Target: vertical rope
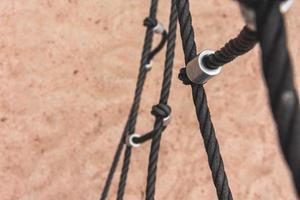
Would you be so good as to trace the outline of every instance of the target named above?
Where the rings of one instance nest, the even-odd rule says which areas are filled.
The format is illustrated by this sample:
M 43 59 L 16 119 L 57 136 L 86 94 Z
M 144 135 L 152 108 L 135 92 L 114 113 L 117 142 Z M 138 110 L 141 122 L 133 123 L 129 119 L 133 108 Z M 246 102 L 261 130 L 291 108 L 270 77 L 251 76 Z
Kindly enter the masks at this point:
M 137 83 L 136 92 L 136 94 L 141 94 L 145 79 L 144 76 L 146 76 L 145 66 L 148 62 L 148 56 L 151 50 L 153 35 L 152 29 L 148 28 L 147 29 L 145 39 L 140 66 L 140 71 L 143 72 L 139 74 L 138 80 L 142 80 Z M 122 200 L 124 195 L 127 178 L 128 173 L 129 169 L 131 155 L 131 151 L 132 151 L 131 147 L 126 146 L 126 148 L 120 178 L 117 196 L 117 200 Z M 130 114 L 130 118 L 128 122 L 128 132 L 125 134 L 130 134 L 134 133 L 135 129 L 135 125 L 136 123 L 139 105 L 139 103 L 138 104 L 134 104 Z M 152 0 L 151 3 L 150 12 L 149 16 L 152 18 L 156 18 L 157 9 L 158 5 L 158 0 Z M 134 101 L 138 102 L 140 102 L 141 95 L 136 95 L 136 97 Z
M 291 171 L 294 182 L 299 196 L 300 196 L 300 123 L 299 100 L 297 92 L 295 88 L 292 65 L 287 46 L 286 34 L 283 17 L 279 10 L 279 0 L 249 0 L 242 1 L 255 10 L 256 14 L 257 33 L 262 52 L 262 62 L 263 72 L 267 87 L 269 91 L 269 99 L 274 119 L 277 127 L 280 144 L 285 158 Z
M 124 145 L 124 139 L 127 134 L 134 132 L 138 112 L 142 93 L 146 77 L 147 71 L 144 66 L 147 64 L 147 57 L 151 50 L 153 34 L 152 30 L 149 28 L 147 28 L 145 37 L 144 41 L 144 45 L 142 55 L 136 87 L 133 104 L 132 104 L 130 113 L 119 143 L 109 172 L 101 195 L 100 200 L 104 200 L 107 198 L 111 183 L 117 167 Z M 123 164 L 122 172 L 119 189 L 118 196 L 122 197 L 124 192 L 127 175 L 129 162 L 130 158 L 131 150 L 127 148 L 125 154 L 125 161 L 124 159 L 125 168 Z M 155 18 L 158 4 L 158 0 L 151 0 L 150 12 L 149 16 Z
M 206 151 L 208 156 L 209 165 L 211 170 L 214 184 L 217 191 L 217 195 L 220 200 L 229 200 L 233 199 L 226 175 L 222 158 L 220 153 L 219 146 L 215 133 L 215 131 L 211 120 L 205 92 L 203 86 L 193 84 L 191 85 L 192 89 L 193 99 L 195 106 L 197 117 L 200 127 L 205 146 Z M 191 15 L 189 9 L 189 0 L 177 0 L 177 8 L 180 27 L 181 36 L 185 59 L 186 64 L 192 59 L 196 56 L 196 45 L 194 39 L 194 31 L 192 26 L 192 22 Z
M 163 80 L 159 104 L 167 104 L 168 102 L 169 95 L 172 77 L 173 64 L 176 39 L 177 19 L 176 4 L 176 0 L 172 0 L 171 7 L 171 11 L 169 21 L 169 31 L 167 47 L 166 54 L 165 67 L 164 71 Z M 150 154 L 149 158 L 148 171 L 146 191 L 146 200 L 154 200 L 155 192 L 156 175 L 157 169 L 158 156 L 159 156 L 160 143 L 163 129 L 164 129 L 162 125 L 162 121 L 156 118 L 154 129 L 158 129 L 158 130 L 152 139 Z

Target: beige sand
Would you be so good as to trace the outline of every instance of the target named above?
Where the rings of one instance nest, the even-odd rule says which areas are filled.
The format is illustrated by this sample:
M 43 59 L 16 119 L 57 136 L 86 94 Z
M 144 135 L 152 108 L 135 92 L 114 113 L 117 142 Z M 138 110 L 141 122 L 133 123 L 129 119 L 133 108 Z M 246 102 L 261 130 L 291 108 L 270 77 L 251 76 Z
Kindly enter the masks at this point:
M 0 94 L 0 137 L 0 195 L 2 200 L 94 200 L 99 198 L 113 155 L 129 111 L 133 95 L 144 34 L 143 19 L 148 13 L 149 0 L 131 0 L 127 1 L 115 0 L 1 0 L 0 5 Z M 235 199 L 252 200 L 295 200 L 292 183 L 279 149 L 275 130 L 266 98 L 266 92 L 260 70 L 258 47 L 249 54 L 226 66 L 222 74 L 206 85 L 207 93 L 213 119 L 229 179 Z M 170 100 L 173 111 L 173 122 L 164 134 L 160 154 L 156 196 L 158 200 L 183 200 L 216 199 L 215 193 L 196 119 L 190 89 L 177 80 L 176 76 L 183 63 L 180 39 L 176 50 L 175 71 Z M 243 25 L 236 2 L 225 0 L 215 0 L 201 1 L 193 0 L 191 4 L 198 47 L 216 49 L 238 33 Z M 139 133 L 152 128 L 153 118 L 149 113 L 152 105 L 157 103 L 162 75 L 164 53 L 155 58 L 155 63 L 146 83 L 137 129 Z M 125 199 L 130 200 L 143 200 L 144 194 L 149 144 L 145 144 L 140 148 L 134 150 Z M 300 54 L 300 19 L 298 15 L 300 4 L 298 0 L 286 17 L 289 31 L 290 48 L 296 66 L 300 66 L 299 58 Z M 158 18 L 166 23 L 169 11 L 169 1 L 161 1 Z M 114 200 L 117 180 L 115 179 L 110 198 Z M 296 78 L 299 86 L 300 70 L 296 68 Z

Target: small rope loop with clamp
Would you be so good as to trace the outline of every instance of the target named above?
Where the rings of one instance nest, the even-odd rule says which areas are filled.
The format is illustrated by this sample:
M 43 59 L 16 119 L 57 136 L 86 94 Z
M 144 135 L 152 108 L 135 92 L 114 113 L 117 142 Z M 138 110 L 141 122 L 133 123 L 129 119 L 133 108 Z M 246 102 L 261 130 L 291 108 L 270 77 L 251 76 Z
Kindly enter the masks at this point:
M 151 114 L 155 116 L 157 120 L 158 119 L 162 119 L 162 124 L 163 130 L 170 124 L 171 120 L 171 107 L 165 104 L 159 104 L 152 107 L 152 109 Z M 135 134 L 128 135 L 126 139 L 126 145 L 130 146 L 131 147 L 139 147 L 141 143 L 143 143 L 153 138 L 153 137 L 157 132 L 159 128 L 151 131 L 142 135 L 142 136 L 138 134 L 135 133 Z
M 171 110 L 170 106 L 169 106 L 165 104 L 159 104 L 152 107 L 152 109 L 151 114 L 155 116 L 158 119 L 163 119 L 163 126 L 167 126 L 170 122 L 171 118 Z
M 145 18 L 143 23 L 144 25 L 145 26 L 151 29 L 152 29 L 153 32 L 157 34 L 161 34 L 162 36 L 160 43 L 150 52 L 147 59 L 147 63 L 145 67 L 148 71 L 151 70 L 152 66 L 151 61 L 157 53 L 161 52 L 160 51 L 164 46 L 167 40 L 168 36 L 168 34 L 163 25 L 163 24 L 156 19 L 150 17 L 146 17 L 148 18 Z

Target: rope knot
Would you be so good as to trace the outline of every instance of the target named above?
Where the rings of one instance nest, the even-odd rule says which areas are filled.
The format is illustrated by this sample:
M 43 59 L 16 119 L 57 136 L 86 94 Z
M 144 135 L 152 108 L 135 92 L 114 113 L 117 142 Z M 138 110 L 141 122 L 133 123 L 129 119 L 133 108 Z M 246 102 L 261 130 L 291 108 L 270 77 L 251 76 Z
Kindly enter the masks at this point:
M 191 82 L 187 76 L 186 72 L 186 68 L 181 68 L 179 74 L 178 75 L 178 79 L 182 81 L 184 85 L 191 85 L 192 84 L 192 80 Z
M 151 113 L 153 115 L 157 118 L 168 118 L 166 117 L 170 116 L 171 112 L 171 109 L 169 105 L 163 104 L 156 104 L 158 105 L 154 105 L 152 108 Z
M 155 19 L 150 17 L 146 17 L 144 20 L 143 25 L 152 29 L 158 24 L 158 21 Z

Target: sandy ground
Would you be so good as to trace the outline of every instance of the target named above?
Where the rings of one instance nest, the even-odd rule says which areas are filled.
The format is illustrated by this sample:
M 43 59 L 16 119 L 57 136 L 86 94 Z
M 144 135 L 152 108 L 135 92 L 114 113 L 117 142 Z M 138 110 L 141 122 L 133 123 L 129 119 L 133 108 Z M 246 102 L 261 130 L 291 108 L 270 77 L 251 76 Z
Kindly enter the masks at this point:
M 1 0 L 0 5 L 0 138 L 0 194 L 2 200 L 94 200 L 99 198 L 112 158 L 131 105 L 145 29 L 142 25 L 143 18 L 148 14 L 149 0 L 26 0 Z M 223 73 L 205 86 L 213 119 L 233 194 L 235 199 L 252 200 L 296 200 L 289 173 L 281 156 L 274 127 L 266 97 L 266 92 L 259 65 L 259 52 L 257 48 L 250 53 L 225 67 Z M 175 71 L 170 100 L 173 111 L 173 122 L 163 135 L 159 164 L 156 197 L 160 200 L 183 200 L 216 199 L 205 152 L 198 128 L 191 96 L 190 88 L 183 85 L 176 78 L 178 71 L 183 64 L 183 60 L 180 39 L 176 50 Z M 191 4 L 198 48 L 217 48 L 236 35 L 243 25 L 236 2 L 231 1 L 217 0 L 199 1 L 193 0 Z M 155 58 L 153 69 L 147 79 L 137 127 L 138 132 L 149 131 L 153 123 L 153 117 L 149 113 L 152 105 L 157 103 L 161 82 L 164 53 Z M 134 200 L 143 199 L 146 180 L 149 144 L 145 144 L 140 148 L 134 149 L 125 199 Z M 298 0 L 286 17 L 289 35 L 290 47 L 295 65 L 300 66 L 300 35 L 300 19 L 298 15 L 300 4 Z M 169 1 L 161 1 L 158 18 L 167 24 L 169 9 Z M 116 192 L 116 178 L 109 199 L 114 199 Z M 296 67 L 295 74 L 298 86 L 300 82 L 300 70 Z M 118 170 L 116 177 L 120 175 Z

